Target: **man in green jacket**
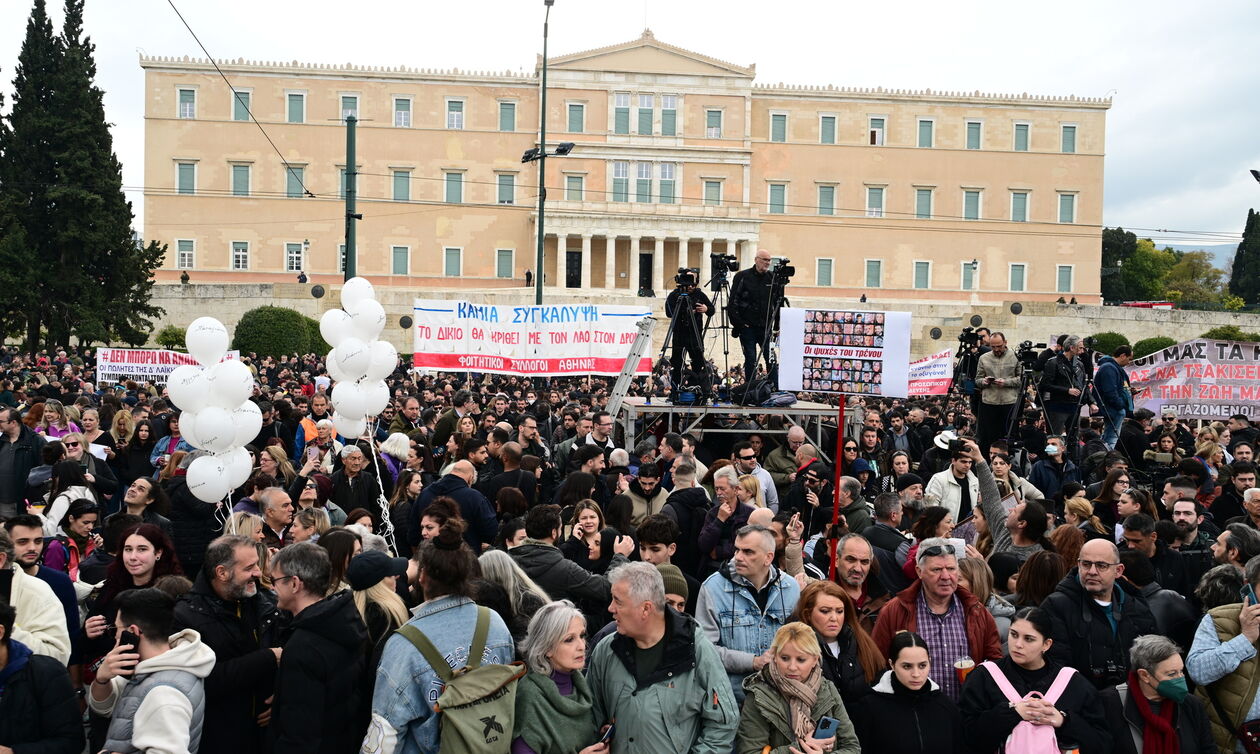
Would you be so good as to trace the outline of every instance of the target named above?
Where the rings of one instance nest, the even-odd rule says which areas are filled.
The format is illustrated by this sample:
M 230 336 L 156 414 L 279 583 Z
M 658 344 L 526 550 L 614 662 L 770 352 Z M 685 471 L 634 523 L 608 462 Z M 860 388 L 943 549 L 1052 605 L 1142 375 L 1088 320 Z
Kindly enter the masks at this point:
M 724 754 L 731 752 L 740 715 L 728 679 L 716 650 L 692 619 L 666 607 L 663 579 L 656 567 L 640 561 L 617 567 L 609 573 L 613 596 L 609 609 L 617 624 L 617 632 L 601 640 L 592 653 L 587 676 L 593 699 L 593 712 L 598 725 L 616 720 L 616 730 L 612 743 L 613 754 L 657 754 L 661 752 L 689 752 L 693 754 Z
M 777 488 L 780 500 L 784 500 L 791 485 L 795 480 L 798 467 L 795 456 L 797 451 L 806 441 L 805 430 L 796 424 L 788 429 L 786 436 L 786 443 L 775 447 L 766 456 L 762 466 L 769 473 Z

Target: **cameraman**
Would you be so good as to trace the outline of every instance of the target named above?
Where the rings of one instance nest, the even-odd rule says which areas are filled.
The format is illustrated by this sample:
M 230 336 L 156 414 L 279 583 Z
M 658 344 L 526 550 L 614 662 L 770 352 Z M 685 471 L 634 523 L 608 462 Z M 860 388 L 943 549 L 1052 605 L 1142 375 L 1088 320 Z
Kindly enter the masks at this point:
M 709 319 L 712 315 L 712 303 L 703 290 L 697 287 L 698 275 L 695 270 L 681 269 L 675 279 L 677 286 L 668 296 L 665 303 L 665 313 L 673 322 L 673 328 L 670 363 L 671 369 L 671 394 L 675 400 L 683 382 L 682 377 L 683 351 L 687 353 L 693 370 L 700 376 L 701 391 L 707 394 L 710 387 L 703 351 L 703 333 Z
M 768 250 L 759 249 L 756 253 L 753 267 L 736 273 L 731 286 L 728 313 L 733 335 L 739 338 L 744 355 L 744 377 L 746 384 L 757 377 L 758 349 L 767 345 L 769 332 L 774 324 L 769 311 L 772 295 L 771 255 Z
M 981 397 L 977 419 L 977 431 L 980 447 L 987 450 L 993 442 L 1006 436 L 1012 412 L 1020 399 L 1019 392 L 1021 368 L 1020 363 L 1014 352 L 1009 349 L 1004 333 L 991 333 L 988 340 L 989 352 L 981 354 L 977 361 L 975 376 L 976 389 Z
M 1086 349 L 1081 338 L 1071 334 L 1064 339 L 1062 350 L 1047 360 L 1038 389 L 1048 419 L 1050 434 L 1063 435 L 1066 430 L 1075 435 L 1084 386 L 1084 368 L 1080 358 Z
M 988 327 L 980 327 L 975 329 L 973 333 L 969 333 L 970 328 L 964 329 L 964 335 L 959 338 L 965 343 L 958 362 L 956 380 L 961 384 L 963 391 L 968 397 L 971 413 L 978 416 L 981 396 L 976 380 L 979 358 L 990 351 L 989 345 L 990 331 Z

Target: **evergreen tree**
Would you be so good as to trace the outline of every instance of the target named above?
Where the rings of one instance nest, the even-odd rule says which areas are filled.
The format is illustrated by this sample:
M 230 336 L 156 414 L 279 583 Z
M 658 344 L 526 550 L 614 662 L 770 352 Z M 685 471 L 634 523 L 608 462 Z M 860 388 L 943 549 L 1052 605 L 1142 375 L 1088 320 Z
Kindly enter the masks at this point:
M 1104 301 L 1113 302 L 1133 299 L 1126 289 L 1122 265 L 1130 259 L 1137 250 L 1137 239 L 1134 233 L 1124 231 L 1122 227 L 1105 228 L 1102 234 L 1101 293 Z
M 1260 305 L 1260 213 L 1250 208 L 1242 238 L 1234 257 L 1228 289 L 1230 293 L 1243 299 L 1248 307 Z

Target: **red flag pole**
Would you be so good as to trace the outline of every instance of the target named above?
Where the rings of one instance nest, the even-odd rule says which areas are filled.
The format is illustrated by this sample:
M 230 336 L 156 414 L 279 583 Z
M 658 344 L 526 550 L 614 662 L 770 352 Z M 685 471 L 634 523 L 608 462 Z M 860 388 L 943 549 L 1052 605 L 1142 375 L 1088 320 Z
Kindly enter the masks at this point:
M 846 395 L 841 393 L 839 397 L 838 419 L 835 458 L 835 475 L 833 487 L 833 499 L 832 530 L 829 534 L 828 546 L 830 555 L 829 580 L 834 581 L 837 567 L 836 552 L 838 540 L 834 535 L 834 529 L 839 519 L 840 481 L 843 474 L 843 452 L 845 425 Z

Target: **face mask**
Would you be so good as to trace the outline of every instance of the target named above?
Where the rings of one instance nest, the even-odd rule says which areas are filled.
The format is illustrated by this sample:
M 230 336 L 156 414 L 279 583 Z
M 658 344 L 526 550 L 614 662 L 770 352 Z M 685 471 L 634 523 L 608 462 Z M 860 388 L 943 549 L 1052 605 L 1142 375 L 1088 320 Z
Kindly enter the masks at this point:
M 1156 690 L 1159 695 L 1174 702 L 1179 703 L 1187 697 L 1189 692 L 1185 677 L 1180 677 L 1162 681 L 1157 685 Z
M 1052 456 L 1057 455 L 1059 451 L 1058 446 L 1054 445 L 1047 445 L 1045 449 L 1045 453 Z

